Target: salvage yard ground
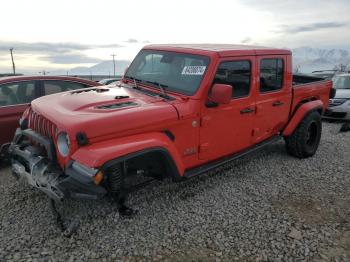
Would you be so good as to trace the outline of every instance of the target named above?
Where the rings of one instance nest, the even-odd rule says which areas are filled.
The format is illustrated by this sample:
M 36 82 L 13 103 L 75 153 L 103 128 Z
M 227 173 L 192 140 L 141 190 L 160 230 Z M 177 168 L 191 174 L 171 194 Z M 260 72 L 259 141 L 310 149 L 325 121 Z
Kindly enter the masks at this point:
M 325 123 L 320 147 L 315 157 L 301 160 L 290 157 L 285 151 L 283 141 L 272 144 L 259 153 L 234 162 L 200 177 L 182 183 L 160 182 L 135 193 L 129 198 L 129 204 L 139 211 L 133 219 L 124 219 L 120 218 L 113 203 L 107 199 L 96 201 L 66 201 L 66 205 L 62 210 L 65 215 L 79 220 L 80 226 L 76 234 L 66 239 L 55 225 L 45 196 L 23 184 L 19 184 L 12 178 L 8 167 L 0 169 L 0 260 L 37 260 L 41 261 L 96 260 L 104 261 L 127 260 L 131 261 L 150 260 L 187 261 L 226 261 L 230 260 L 259 261 L 291 261 L 298 260 L 321 261 L 350 261 L 350 133 L 339 133 L 340 124 L 332 123 Z

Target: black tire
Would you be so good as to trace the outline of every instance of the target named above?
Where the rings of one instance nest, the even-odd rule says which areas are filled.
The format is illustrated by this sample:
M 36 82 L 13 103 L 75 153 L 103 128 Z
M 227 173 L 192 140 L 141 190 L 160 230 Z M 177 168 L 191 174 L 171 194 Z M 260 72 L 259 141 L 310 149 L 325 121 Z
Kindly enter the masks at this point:
M 286 149 L 289 154 L 299 158 L 305 158 L 313 156 L 316 152 L 318 148 L 320 141 L 322 131 L 322 127 L 321 116 L 317 111 L 313 111 L 306 116 L 301 122 L 291 135 L 285 138 L 286 145 Z
M 112 196 L 116 197 L 120 196 L 121 190 L 122 192 L 123 182 L 123 170 L 121 165 L 119 164 L 117 164 L 107 169 L 108 178 L 107 179 L 109 192 L 113 195 Z
M 0 146 L 0 167 L 1 165 L 6 166 L 10 164 L 10 155 L 8 150 L 10 145 L 11 144 L 7 144 Z

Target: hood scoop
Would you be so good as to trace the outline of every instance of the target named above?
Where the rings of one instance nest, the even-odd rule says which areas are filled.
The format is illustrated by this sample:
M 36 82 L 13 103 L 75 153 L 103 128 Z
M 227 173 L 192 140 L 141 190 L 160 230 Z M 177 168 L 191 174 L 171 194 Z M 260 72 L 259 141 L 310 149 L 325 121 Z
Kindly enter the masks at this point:
M 126 95 L 118 95 L 114 97 L 116 98 L 114 99 L 125 99 L 130 97 Z
M 93 91 L 97 93 L 109 92 L 108 91 L 110 90 L 106 88 L 85 88 L 87 89 L 82 89 L 70 92 L 72 93 L 70 94 L 76 94 L 89 92 L 93 92 Z
M 104 105 L 95 107 L 98 109 L 108 110 L 117 109 L 128 107 L 137 106 L 138 104 L 134 102 L 121 102 L 123 103 L 119 103 Z

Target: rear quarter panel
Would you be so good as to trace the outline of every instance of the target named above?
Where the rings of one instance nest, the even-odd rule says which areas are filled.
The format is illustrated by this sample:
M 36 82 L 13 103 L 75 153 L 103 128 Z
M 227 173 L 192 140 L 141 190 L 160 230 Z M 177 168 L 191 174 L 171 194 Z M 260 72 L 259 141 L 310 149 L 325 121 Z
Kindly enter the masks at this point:
M 319 100 L 321 100 L 324 106 L 323 110 L 324 110 L 328 107 L 329 101 L 330 90 L 332 87 L 332 81 L 330 80 L 323 80 L 325 81 L 320 81 L 307 84 L 297 85 L 293 86 L 293 99 L 292 103 L 291 114 L 294 114 L 296 110 L 300 105 L 306 101 Z
M 310 112 L 316 110 L 320 110 L 324 111 L 328 107 L 329 101 L 330 90 L 332 86 L 332 81 L 328 80 L 317 82 L 301 85 L 297 85 L 293 87 L 293 98 L 292 105 L 290 113 L 290 119 L 287 125 L 283 131 L 283 136 L 288 136 L 292 134 L 295 129 L 306 115 Z

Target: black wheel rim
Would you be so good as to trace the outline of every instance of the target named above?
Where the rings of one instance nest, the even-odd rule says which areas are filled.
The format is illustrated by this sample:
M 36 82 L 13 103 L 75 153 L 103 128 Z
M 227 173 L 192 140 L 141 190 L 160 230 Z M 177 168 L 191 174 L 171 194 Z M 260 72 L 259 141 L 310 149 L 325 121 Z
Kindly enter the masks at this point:
M 308 128 L 307 132 L 306 143 L 308 146 L 312 146 L 316 144 L 318 133 L 318 127 L 316 122 L 311 122 Z

